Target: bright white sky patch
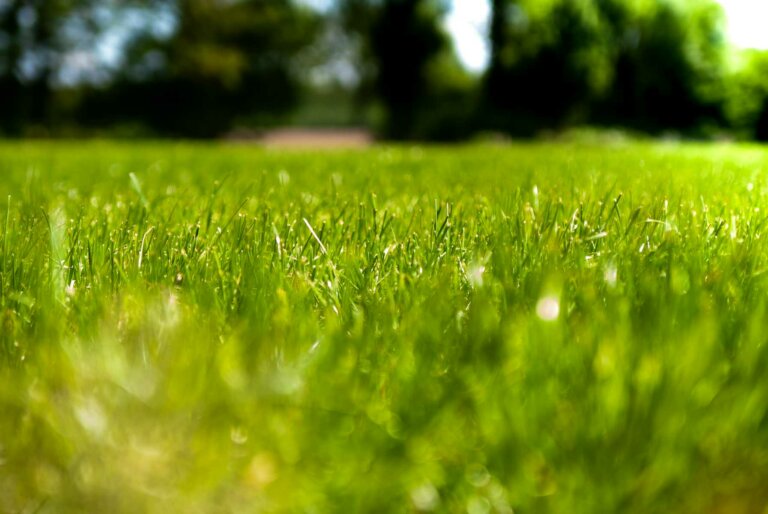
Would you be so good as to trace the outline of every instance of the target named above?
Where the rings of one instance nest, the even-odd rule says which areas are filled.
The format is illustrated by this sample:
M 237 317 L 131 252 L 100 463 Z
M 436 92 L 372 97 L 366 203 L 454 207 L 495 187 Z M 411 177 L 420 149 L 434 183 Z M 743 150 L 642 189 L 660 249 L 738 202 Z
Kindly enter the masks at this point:
M 744 48 L 753 48 L 768 49 L 768 0 L 718 0 L 725 10 L 728 20 L 728 36 L 731 42 L 736 46 Z
M 453 0 L 452 9 L 446 21 L 446 27 L 454 38 L 458 55 L 461 60 L 468 69 L 478 72 L 483 70 L 487 66 L 489 55 L 487 36 L 487 26 L 490 15 L 490 6 L 488 0 Z
M 560 306 L 559 299 L 555 296 L 546 296 L 539 300 L 536 307 L 536 312 L 539 318 L 545 321 L 551 322 L 558 319 L 560 312 Z

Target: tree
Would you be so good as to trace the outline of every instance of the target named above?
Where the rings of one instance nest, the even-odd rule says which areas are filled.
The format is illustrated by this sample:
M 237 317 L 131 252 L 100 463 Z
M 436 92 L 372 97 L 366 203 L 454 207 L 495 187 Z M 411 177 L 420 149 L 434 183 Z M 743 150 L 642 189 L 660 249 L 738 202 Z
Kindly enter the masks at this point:
M 56 72 L 67 49 L 61 28 L 67 19 L 75 15 L 88 2 L 71 0 L 11 0 L 0 5 L 0 96 L 5 99 L 0 117 L 0 130 L 11 135 L 20 135 L 28 123 L 45 125 L 51 122 L 53 93 L 52 88 Z
M 420 128 L 436 87 L 435 77 L 431 72 L 433 66 L 450 50 L 449 39 L 440 26 L 440 21 L 444 7 L 437 3 L 429 0 L 344 0 L 341 7 L 347 30 L 356 35 L 360 48 L 360 61 L 358 67 L 362 75 L 361 90 L 380 101 L 384 111 L 382 134 L 387 139 L 412 139 L 426 136 Z
M 755 125 L 755 137 L 757 141 L 764 142 L 768 142 L 768 96 L 763 101 L 763 103 Z
M 509 0 L 494 0 L 491 23 L 491 61 L 485 82 L 486 108 L 491 126 L 525 136 L 541 128 L 554 127 L 586 119 L 591 103 L 606 87 L 609 64 L 604 51 L 605 43 L 600 21 L 584 2 L 565 0 L 554 3 L 546 8 L 533 9 L 534 3 Z
M 644 10 L 632 9 L 619 0 L 599 0 L 598 7 L 611 35 L 613 70 L 613 85 L 597 107 L 597 119 L 606 123 L 622 124 L 653 131 L 667 128 L 689 130 L 705 122 L 722 123 L 723 69 L 724 40 L 722 34 L 722 14 L 717 6 L 707 1 L 690 1 L 685 6 L 661 1 Z
M 15 102 L 11 102 L 6 99 L 17 99 L 21 90 L 21 84 L 17 76 L 21 55 L 19 13 L 22 7 L 22 2 L 14 0 L 0 10 L 0 59 L 0 98 L 5 99 L 0 114 L 0 130 L 7 133 L 18 133 L 20 129 L 19 124 L 21 116 L 19 105 Z
M 90 122 L 109 121 L 116 119 L 142 121 L 159 133 L 189 137 L 209 137 L 219 135 L 239 121 L 261 121 L 278 116 L 290 109 L 297 102 L 299 83 L 298 72 L 295 67 L 296 56 L 314 41 L 318 26 L 316 16 L 305 8 L 298 7 L 289 0 L 159 0 L 148 4 L 155 10 L 163 3 L 175 13 L 176 28 L 168 38 L 149 33 L 137 33 L 127 48 L 124 68 L 114 85 L 92 98 L 85 116 Z
M 737 61 L 742 64 L 732 72 L 727 81 L 728 93 L 725 107 L 729 123 L 736 131 L 739 136 L 746 138 L 754 138 L 760 141 L 768 141 L 768 51 L 748 50 L 739 52 Z
M 692 0 L 686 3 L 658 0 L 647 2 L 627 2 L 623 0 L 493 0 L 491 27 L 492 60 L 485 80 L 486 116 L 491 127 L 519 134 L 531 134 L 542 128 L 556 128 L 575 123 L 593 122 L 624 125 L 650 130 L 669 128 L 687 130 L 707 121 L 721 122 L 723 40 L 721 31 L 722 12 L 709 0 Z

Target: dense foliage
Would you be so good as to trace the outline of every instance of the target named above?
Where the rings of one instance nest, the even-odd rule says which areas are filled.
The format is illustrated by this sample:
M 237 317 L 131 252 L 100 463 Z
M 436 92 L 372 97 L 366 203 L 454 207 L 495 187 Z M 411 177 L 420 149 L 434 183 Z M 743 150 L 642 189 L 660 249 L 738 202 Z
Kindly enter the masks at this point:
M 299 56 L 314 41 L 320 25 L 317 15 L 289 0 L 224 1 L 216 0 L 173 0 L 109 2 L 90 0 L 11 0 L 0 3 L 0 89 L 4 103 L 0 118 L 0 130 L 14 136 L 33 129 L 43 133 L 76 131 L 79 126 L 95 129 L 136 126 L 169 136 L 210 137 L 220 135 L 239 123 L 262 123 L 290 109 L 298 102 L 302 74 L 296 70 Z M 119 54 L 105 63 L 101 54 L 106 51 Z
M 768 139 L 768 79 L 760 64 L 765 57 L 743 56 L 725 44 L 723 10 L 712 0 L 494 0 L 487 34 L 492 55 L 488 70 L 476 78 L 460 66 L 443 25 L 448 6 L 445 0 L 334 0 L 323 10 L 310 10 L 306 0 L 127 0 L 0 0 L 0 135 L 86 135 L 95 133 L 195 137 L 215 137 L 237 128 L 259 129 L 293 121 L 311 119 L 313 124 L 366 123 L 383 138 L 397 140 L 458 140 L 489 130 L 523 137 L 583 124 L 624 127 L 655 133 L 669 131 L 711 138 L 727 131 L 744 138 Z
M 446 7 L 432 0 L 341 0 L 338 10 L 345 28 L 359 45 L 355 65 L 362 73 L 358 87 L 358 99 L 364 105 L 375 105 L 381 113 L 378 127 L 381 135 L 389 140 L 429 139 L 452 140 L 468 137 L 473 132 L 475 108 L 471 80 L 452 54 L 449 38 L 439 23 Z
M 341 153 L 279 153 L 244 147 L 169 145 L 0 144 L 4 214 L 0 226 L 0 413 L 0 512 L 507 512 L 530 513 L 614 512 L 639 513 L 760 512 L 768 500 L 768 348 L 764 324 L 768 314 L 767 153 L 755 147 L 645 145 L 613 146 L 593 145 L 478 146 L 457 149 L 383 148 Z
M 544 127 L 555 127 L 574 123 L 599 122 L 653 130 L 672 129 L 689 130 L 708 122 L 714 125 L 723 121 L 720 111 L 725 51 L 721 13 L 716 5 L 708 1 L 674 2 L 627 2 L 623 0 L 565 0 L 555 1 L 495 0 L 491 26 L 492 60 L 486 83 L 488 106 L 497 126 L 515 133 L 529 134 Z
M 143 122 L 159 133 L 192 137 L 212 137 L 222 134 L 237 124 L 264 122 L 289 110 L 297 103 L 300 92 L 300 75 L 295 68 L 296 56 L 313 42 L 319 26 L 317 18 L 306 10 L 296 8 L 287 0 L 274 0 L 254 2 L 215 2 L 204 0 L 177 0 L 170 3 L 176 14 L 176 30 L 171 38 L 150 33 L 139 34 L 128 46 L 129 65 L 120 73 L 113 87 L 90 94 L 82 109 L 81 120 L 86 123 Z M 153 2 L 152 8 L 157 9 L 161 2 Z

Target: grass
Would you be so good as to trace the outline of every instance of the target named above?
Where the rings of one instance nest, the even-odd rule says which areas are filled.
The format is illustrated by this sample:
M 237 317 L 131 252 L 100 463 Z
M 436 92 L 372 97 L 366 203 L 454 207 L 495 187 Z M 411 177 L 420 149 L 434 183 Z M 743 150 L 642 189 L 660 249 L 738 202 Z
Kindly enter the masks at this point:
M 0 145 L 0 198 L 6 202 L 0 276 L 0 513 L 269 512 L 762 513 L 768 500 L 768 154 L 759 147 L 640 144 L 611 147 L 558 144 L 432 148 L 385 147 L 353 152 L 276 152 L 234 145 L 4 143 Z

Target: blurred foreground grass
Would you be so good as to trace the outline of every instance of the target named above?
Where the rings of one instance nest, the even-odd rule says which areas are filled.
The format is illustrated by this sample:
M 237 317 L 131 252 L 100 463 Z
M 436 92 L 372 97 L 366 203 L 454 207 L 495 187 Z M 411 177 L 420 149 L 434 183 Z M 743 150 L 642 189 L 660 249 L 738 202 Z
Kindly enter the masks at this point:
M 239 512 L 708 513 L 763 513 L 768 495 L 768 151 L 755 147 L 642 145 L 609 147 L 564 145 L 482 146 L 453 149 L 379 148 L 354 152 L 278 152 L 231 146 L 0 143 L 1 250 L 0 269 L 0 512 L 218 513 Z

